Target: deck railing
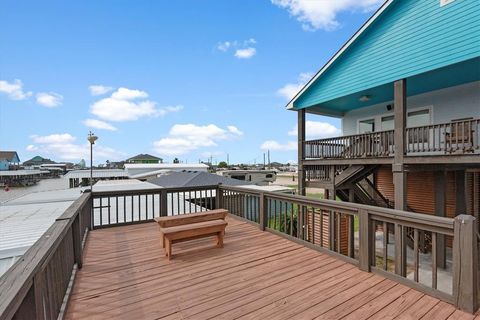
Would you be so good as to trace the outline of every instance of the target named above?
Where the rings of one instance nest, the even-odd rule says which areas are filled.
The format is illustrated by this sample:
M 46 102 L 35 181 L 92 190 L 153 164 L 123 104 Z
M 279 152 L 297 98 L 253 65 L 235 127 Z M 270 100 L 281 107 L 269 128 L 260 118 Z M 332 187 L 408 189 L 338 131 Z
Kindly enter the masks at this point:
M 0 319 L 56 319 L 65 304 L 65 294 L 69 288 L 70 280 L 77 268 L 81 268 L 82 262 L 83 241 L 87 234 L 87 230 L 91 227 L 91 193 L 85 193 L 67 209 L 37 241 L 27 251 L 0 279 Z
M 454 304 L 465 311 L 475 312 L 478 306 L 477 287 L 477 274 L 478 270 L 476 232 L 476 220 L 473 216 L 459 215 L 455 219 L 383 208 L 329 200 L 317 200 L 301 196 L 251 190 L 235 187 L 220 186 L 220 203 L 233 214 L 258 225 L 260 229 L 269 231 L 323 252 L 327 252 L 356 265 L 363 270 L 378 273 L 429 294 Z M 426 237 L 431 246 L 426 254 L 421 250 Z M 450 244 L 452 255 L 451 262 L 446 260 L 445 251 Z
M 406 129 L 406 148 L 407 154 L 416 155 L 437 153 L 444 154 L 470 154 L 480 150 L 480 119 L 469 119 L 471 120 L 457 121 L 426 126 L 413 127 Z
M 393 155 L 394 135 L 393 129 L 388 131 L 385 131 L 361 134 L 338 137 L 314 140 L 309 140 L 304 142 L 304 148 L 305 158 L 343 158 L 347 159 L 354 158 L 379 157 L 387 157 Z
M 476 221 L 474 217 L 462 215 L 452 219 L 329 200 L 317 200 L 300 196 L 219 185 L 221 186 L 85 193 L 66 210 L 40 239 L 0 279 L 0 319 L 52 319 L 61 316 L 69 296 L 68 292 L 74 278 L 76 269 L 82 267 L 82 242 L 88 234 L 87 229 L 119 226 L 134 223 L 149 222 L 156 216 L 185 214 L 217 208 L 227 208 L 230 213 L 258 226 L 262 230 L 268 231 L 317 250 L 328 253 L 345 260 L 368 272 L 375 272 L 452 303 L 466 311 L 475 312 L 478 304 L 477 289 L 478 263 Z M 432 241 L 430 269 L 424 272 L 425 266 L 419 249 L 422 239 L 427 233 Z M 450 268 L 437 264 L 440 245 L 451 241 L 453 255 Z M 410 249 L 408 238 L 413 242 Z M 450 269 L 451 276 L 445 278 Z M 133 204 L 134 215 L 130 213 Z M 425 279 L 426 273 L 431 278 Z
M 406 147 L 405 151 L 407 156 L 436 155 L 448 155 L 471 154 L 480 152 L 480 119 L 469 119 L 467 120 L 450 122 L 431 125 L 406 128 L 405 135 Z M 392 157 L 394 154 L 394 130 L 384 131 L 315 140 L 308 140 L 304 142 L 304 155 L 306 159 L 347 159 Z
M 215 202 L 217 185 L 209 186 L 183 188 L 160 188 L 139 190 L 121 191 L 94 191 L 93 196 L 93 209 L 92 214 L 93 228 L 99 228 L 117 225 L 122 225 L 140 223 L 152 221 L 156 217 L 164 215 L 176 215 L 204 211 L 215 208 L 217 205 Z

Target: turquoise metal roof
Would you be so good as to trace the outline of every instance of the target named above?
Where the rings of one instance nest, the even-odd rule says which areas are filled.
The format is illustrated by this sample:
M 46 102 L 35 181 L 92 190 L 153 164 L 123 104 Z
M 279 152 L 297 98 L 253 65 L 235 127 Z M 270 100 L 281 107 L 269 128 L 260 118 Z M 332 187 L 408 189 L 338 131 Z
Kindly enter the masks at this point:
M 322 69 L 321 74 L 307 85 L 293 101 L 293 109 L 309 108 L 321 110 L 322 113 L 335 113 L 342 112 L 392 99 L 393 95 L 392 81 L 407 78 L 408 95 L 416 94 L 480 79 L 480 0 L 456 0 L 442 7 L 439 0 L 395 0 L 384 9 L 326 69 Z M 372 99 L 365 103 L 361 103 L 358 98 L 367 93 Z

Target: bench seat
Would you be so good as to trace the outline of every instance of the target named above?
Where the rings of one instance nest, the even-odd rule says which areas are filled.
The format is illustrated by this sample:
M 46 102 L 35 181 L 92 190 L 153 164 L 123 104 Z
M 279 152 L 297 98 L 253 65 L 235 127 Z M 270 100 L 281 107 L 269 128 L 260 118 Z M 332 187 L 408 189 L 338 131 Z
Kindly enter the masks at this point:
M 217 241 L 216 243 L 218 247 L 223 247 L 223 240 L 225 232 L 225 229 L 228 224 L 225 220 L 228 211 L 224 209 L 218 209 L 205 212 L 166 217 L 159 217 L 154 220 L 159 224 L 162 244 L 165 249 L 166 255 L 170 261 L 172 254 L 172 244 L 174 243 L 212 236 L 216 236 Z

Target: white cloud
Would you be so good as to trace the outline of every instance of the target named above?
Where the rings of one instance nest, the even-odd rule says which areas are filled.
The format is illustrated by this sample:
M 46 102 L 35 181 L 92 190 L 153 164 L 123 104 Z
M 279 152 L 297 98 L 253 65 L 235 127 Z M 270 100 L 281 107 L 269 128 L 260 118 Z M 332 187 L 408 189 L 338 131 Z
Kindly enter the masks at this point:
M 106 122 L 96 119 L 87 119 L 83 121 L 83 124 L 88 127 L 99 129 L 107 130 L 111 131 L 115 131 L 118 129 L 117 128 Z
M 238 135 L 243 135 L 243 132 L 239 130 L 236 126 L 230 125 L 231 126 L 227 126 L 227 129 L 232 133 Z
M 149 96 L 145 91 L 128 89 L 129 88 L 119 88 L 110 95 L 112 96 L 98 100 L 90 106 L 90 113 L 91 113 L 104 120 L 117 122 L 138 120 L 139 118 L 146 117 L 153 117 L 164 116 L 169 113 L 181 111 L 184 106 L 169 106 L 162 108 L 158 108 L 155 102 L 145 99 Z
M 85 137 L 85 143 L 76 143 L 77 138 L 68 133 L 62 133 L 60 134 L 53 134 L 44 136 L 34 135 L 30 136 L 30 137 L 34 144 L 27 146 L 27 151 L 36 151 L 50 155 L 54 158 L 59 158 L 63 160 L 76 161 L 88 158 L 90 154 L 90 146 Z M 94 147 L 94 160 L 96 161 L 100 159 L 119 160 L 123 158 L 125 154 L 112 148 L 99 145 L 97 141 Z
M 34 145 L 31 144 L 26 147 L 26 151 L 33 152 L 33 151 L 37 151 L 38 149 L 39 148 Z
M 53 92 L 45 93 L 47 92 L 36 93 L 36 102 L 41 105 L 46 107 L 50 107 L 50 108 L 59 106 L 61 105 L 63 100 L 63 96 L 57 93 Z
M 290 101 L 303 87 L 312 77 L 312 73 L 301 73 L 295 83 L 289 83 L 277 90 L 277 94 L 284 97 L 286 100 Z
M 111 97 L 115 99 L 122 100 L 132 100 L 142 98 L 147 98 L 148 94 L 144 91 L 132 89 L 122 87 L 113 92 L 113 93 Z
M 62 133 L 64 134 L 53 134 L 45 136 L 33 135 L 30 136 L 30 137 L 34 143 L 45 144 L 46 144 L 69 143 L 75 141 L 76 138 L 71 135 L 67 133 Z
M 112 87 L 100 85 L 91 85 L 90 87 L 89 85 L 89 90 L 92 96 L 96 96 L 105 94 L 111 92 L 114 88 Z
M 340 24 L 336 16 L 343 11 L 354 11 L 358 10 L 365 11 L 370 11 L 378 7 L 385 0 L 271 0 L 272 3 L 286 10 L 301 23 L 304 30 L 312 31 L 320 29 L 326 30 L 328 31 L 336 29 Z
M 330 123 L 318 121 L 306 121 L 306 139 L 320 139 L 338 136 L 341 135 L 341 130 Z M 298 136 L 298 125 L 291 129 L 293 130 L 288 131 L 288 135 L 293 136 Z
M 218 51 L 226 52 L 233 48 L 234 51 L 234 56 L 240 59 L 247 59 L 253 57 L 256 53 L 256 48 L 253 46 L 258 42 L 253 38 L 249 38 L 249 39 L 241 41 L 236 40 L 232 41 L 227 41 L 219 42 L 216 47 Z
M 221 51 L 225 52 L 232 46 L 232 42 L 228 41 L 223 41 L 225 42 L 221 42 L 217 44 L 217 49 Z
M 248 48 L 241 49 L 237 49 L 235 52 L 234 56 L 240 59 L 248 59 L 252 57 L 256 54 L 256 49 L 252 47 L 248 47 Z
M 240 135 L 241 131 L 237 128 L 233 126 L 226 127 L 228 129 L 223 129 L 213 124 L 202 126 L 191 124 L 175 124 L 170 130 L 168 136 L 165 137 L 153 143 L 154 149 L 158 154 L 170 156 L 182 155 L 204 147 L 216 147 L 219 141 L 231 139 Z
M 0 80 L 0 93 L 3 93 L 7 95 L 9 99 L 14 100 L 24 100 L 31 96 L 33 92 L 24 92 L 23 89 L 23 84 L 21 80 L 17 79 L 15 79 L 12 83 L 8 83 L 10 82 L 4 80 Z
M 296 151 L 297 149 L 297 142 L 295 141 L 288 141 L 288 142 L 284 144 L 277 142 L 279 141 L 271 140 L 267 140 L 262 144 L 260 148 L 263 150 L 278 151 Z

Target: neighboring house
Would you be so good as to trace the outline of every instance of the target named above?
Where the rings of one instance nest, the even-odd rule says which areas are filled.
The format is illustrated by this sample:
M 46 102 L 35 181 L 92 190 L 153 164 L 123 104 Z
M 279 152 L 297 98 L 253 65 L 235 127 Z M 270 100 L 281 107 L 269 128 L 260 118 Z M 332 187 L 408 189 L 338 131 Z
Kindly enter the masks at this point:
M 26 167 L 37 167 L 43 164 L 55 164 L 55 162 L 50 159 L 44 158 L 40 156 L 36 156 L 31 159 L 24 162 L 23 161 L 23 166 Z
M 18 167 L 20 163 L 20 160 L 18 155 L 16 151 L 0 151 L 0 170 L 8 170 L 15 166 Z
M 298 156 L 300 193 L 305 194 L 305 187 L 325 187 L 328 198 L 393 208 L 450 217 L 466 213 L 480 216 L 480 41 L 480 10 L 478 1 L 404 0 L 386 2 L 328 62 L 288 104 L 287 108 L 298 112 L 298 141 L 300 146 Z M 341 118 L 343 135 L 339 137 L 314 140 L 305 140 L 306 113 L 311 114 L 310 120 L 315 120 L 314 114 Z
M 127 163 L 142 164 L 155 164 L 162 163 L 163 161 L 163 159 L 147 154 L 140 154 L 126 160 L 125 162 Z

